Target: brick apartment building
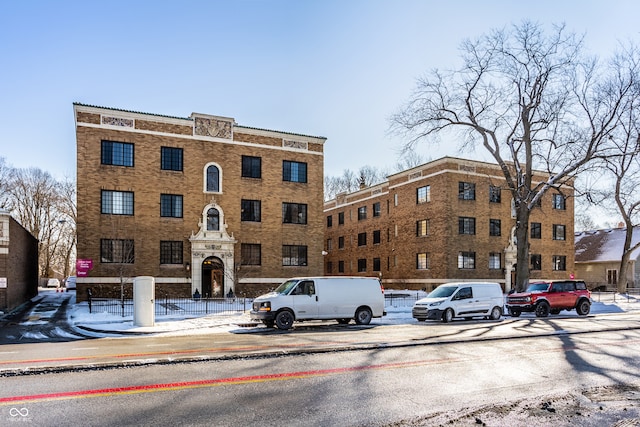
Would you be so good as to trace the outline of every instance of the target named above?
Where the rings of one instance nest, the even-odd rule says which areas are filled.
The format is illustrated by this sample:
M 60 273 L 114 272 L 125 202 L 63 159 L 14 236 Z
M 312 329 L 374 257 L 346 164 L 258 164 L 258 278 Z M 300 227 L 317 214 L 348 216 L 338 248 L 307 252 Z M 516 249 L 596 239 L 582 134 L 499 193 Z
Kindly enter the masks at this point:
M 196 290 L 202 295 L 221 296 L 230 293 L 252 295 L 259 294 L 292 276 L 321 275 L 323 270 L 323 146 L 326 138 L 241 126 L 232 118 L 193 113 L 185 118 L 99 107 L 74 103 L 77 145 L 77 264 L 91 267 L 78 271 L 77 288 L 78 300 L 85 299 L 88 287 L 94 295 L 119 296 L 121 280 L 130 284 L 133 277 L 150 276 L 155 278 L 157 295 L 191 296 Z
M 26 302 L 38 294 L 38 239 L 10 216 L 9 212 L 0 209 L 0 312 L 7 312 Z
M 431 289 L 439 284 L 450 281 L 481 280 L 499 281 L 507 291 L 515 280 L 515 248 L 511 233 L 516 221 L 512 212 L 512 199 L 501 171 L 496 164 L 447 157 L 389 176 L 385 182 L 350 193 L 343 193 L 324 203 L 325 223 L 325 274 L 379 276 L 385 285 L 397 289 Z M 563 188 L 561 192 L 553 191 L 546 193 L 530 217 L 530 278 L 568 278 L 574 267 L 573 188 Z M 537 180 L 544 178 L 543 172 L 536 172 Z

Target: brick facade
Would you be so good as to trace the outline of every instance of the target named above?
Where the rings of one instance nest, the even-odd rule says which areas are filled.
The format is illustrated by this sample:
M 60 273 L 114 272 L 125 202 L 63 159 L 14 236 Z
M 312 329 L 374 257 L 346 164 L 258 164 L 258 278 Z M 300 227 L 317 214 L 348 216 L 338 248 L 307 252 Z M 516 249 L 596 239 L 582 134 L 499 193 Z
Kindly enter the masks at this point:
M 119 294 L 122 278 L 129 284 L 135 276 L 154 276 L 156 283 L 156 293 L 189 296 L 195 291 L 221 295 L 233 290 L 234 294 L 257 295 L 292 276 L 322 275 L 323 203 L 323 146 L 325 138 L 239 126 L 233 119 L 193 113 L 188 119 L 75 104 L 77 149 L 78 259 L 93 260 L 93 268 L 84 278 L 78 273 L 77 292 L 79 301 L 86 298 L 86 289 L 91 288 L 94 295 Z M 101 157 L 102 141 L 133 144 L 133 166 L 105 164 Z M 113 262 L 103 259 L 101 243 L 105 241 L 134 240 L 132 262 Z M 104 213 L 102 191 L 133 194 L 133 211 L 126 214 Z M 306 205 L 306 224 L 291 224 L 283 222 L 283 203 Z M 182 170 L 164 170 L 161 166 L 161 146 L 180 150 L 182 158 Z M 182 262 L 161 263 L 160 242 L 182 242 Z M 283 179 L 284 161 L 306 164 L 307 182 L 290 182 Z M 182 216 L 161 216 L 161 195 L 176 195 L 182 198 Z M 307 262 L 293 267 L 282 259 L 285 244 L 306 248 Z M 260 221 L 241 221 L 242 200 L 259 200 L 261 207 Z M 242 177 L 242 156 L 250 156 L 261 160 L 260 177 Z M 241 256 L 243 243 L 259 245 L 261 256 L 258 264 L 246 265 Z M 205 187 L 208 167 L 218 170 L 219 190 L 208 191 Z M 207 215 L 213 208 L 220 214 L 218 228 L 208 228 Z
M 5 211 L 0 210 L 0 311 L 9 311 L 35 297 L 38 293 L 38 240 L 25 229 Z
M 515 221 L 512 217 L 511 198 L 499 168 L 493 164 L 446 157 L 406 171 L 389 176 L 386 182 L 348 194 L 344 193 L 325 203 L 325 274 L 380 276 L 386 286 L 396 289 L 430 289 L 444 282 L 459 280 L 492 280 L 505 284 L 505 250 L 508 246 Z M 572 273 L 574 262 L 573 239 L 573 192 L 571 188 L 563 188 L 564 209 L 554 209 L 552 201 L 556 191 L 545 193 L 539 208 L 532 210 L 530 221 L 540 225 L 540 238 L 530 238 L 530 254 L 540 255 L 541 263 L 531 270 L 531 278 L 566 278 Z M 467 200 L 459 197 L 461 182 L 474 185 L 474 197 Z M 490 202 L 490 187 L 500 188 L 500 202 Z M 466 252 L 470 263 L 459 269 L 460 252 Z M 460 234 L 461 221 L 470 228 L 469 234 Z M 418 204 L 419 188 L 428 200 Z M 359 219 L 358 212 L 362 207 L 366 210 L 364 219 Z M 374 205 L 380 205 L 379 216 L 374 216 Z M 339 224 L 339 214 L 344 215 L 344 224 Z M 379 242 L 373 242 L 376 233 L 380 235 Z M 535 179 L 540 180 L 545 177 L 538 174 Z M 556 240 L 552 233 L 556 225 Z M 490 269 L 490 254 L 494 255 Z M 493 236 L 489 229 L 493 222 Z

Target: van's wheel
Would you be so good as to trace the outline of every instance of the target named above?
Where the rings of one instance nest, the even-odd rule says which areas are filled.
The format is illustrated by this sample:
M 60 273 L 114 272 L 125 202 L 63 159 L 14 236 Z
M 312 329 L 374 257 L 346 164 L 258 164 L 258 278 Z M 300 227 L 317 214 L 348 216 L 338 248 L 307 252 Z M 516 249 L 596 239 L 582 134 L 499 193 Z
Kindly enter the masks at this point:
M 282 330 L 286 330 L 290 329 L 293 325 L 294 319 L 293 313 L 288 310 L 282 310 L 276 315 L 275 320 L 275 324 L 277 328 Z
M 266 327 L 271 328 L 274 326 L 274 321 L 272 320 L 263 320 L 263 323 Z
M 372 314 L 371 310 L 365 307 L 361 307 L 356 311 L 355 316 L 355 320 L 356 324 L 361 325 L 368 325 L 370 322 L 372 318 Z
M 449 308 L 445 310 L 442 316 L 442 320 L 444 323 L 448 323 L 452 321 L 453 319 L 454 313 L 452 309 L 450 308 Z
M 577 314 L 583 316 L 585 316 L 589 314 L 590 310 L 590 304 L 588 300 L 584 299 L 578 303 L 578 304 L 576 308 Z
M 535 313 L 537 317 L 548 317 L 548 316 L 550 312 L 550 307 L 549 305 L 546 301 L 542 301 L 536 306 Z
M 501 318 L 502 312 L 501 308 L 497 306 L 495 306 L 491 311 L 489 318 L 492 320 L 497 320 Z
M 347 318 L 343 318 L 345 319 L 337 319 L 338 323 L 341 324 L 347 324 L 349 323 L 351 319 Z

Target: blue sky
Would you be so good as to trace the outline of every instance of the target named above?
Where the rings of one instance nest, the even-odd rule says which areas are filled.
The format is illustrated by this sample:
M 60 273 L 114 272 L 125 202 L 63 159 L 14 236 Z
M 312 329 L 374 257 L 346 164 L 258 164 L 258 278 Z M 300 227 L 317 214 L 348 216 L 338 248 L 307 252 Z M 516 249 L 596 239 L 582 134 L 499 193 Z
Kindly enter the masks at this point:
M 325 175 L 340 175 L 345 168 L 356 170 L 364 164 L 389 169 L 396 161 L 401 138 L 388 136 L 389 117 L 408 98 L 418 76 L 433 68 L 453 68 L 458 62 L 458 46 L 462 40 L 527 18 L 546 24 L 565 22 L 572 31 L 586 34 L 587 47 L 594 53 L 606 57 L 621 39 L 640 42 L 640 4 L 636 0 L 590 1 L 501 1 L 323 0 L 145 1 L 45 1 L 0 1 L 0 156 L 15 167 L 38 167 L 60 178 L 75 175 L 75 139 L 72 102 L 183 117 L 195 112 L 232 117 L 241 125 L 328 137 L 325 147 Z M 454 143 L 432 147 L 423 143 L 419 152 L 425 157 L 437 158 L 443 155 L 472 156 L 458 151 Z

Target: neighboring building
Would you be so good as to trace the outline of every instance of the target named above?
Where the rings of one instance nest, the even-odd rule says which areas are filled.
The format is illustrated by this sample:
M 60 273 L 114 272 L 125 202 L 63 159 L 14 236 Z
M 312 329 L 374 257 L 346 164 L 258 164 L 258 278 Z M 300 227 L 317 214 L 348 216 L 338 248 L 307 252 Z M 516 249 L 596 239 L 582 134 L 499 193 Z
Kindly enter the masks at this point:
M 577 277 L 585 280 L 590 289 L 615 289 L 620 279 L 619 272 L 626 234 L 626 228 L 609 229 L 581 232 L 575 234 L 575 267 Z M 635 287 L 640 281 L 640 247 L 631 252 L 627 273 L 627 283 L 629 287 Z M 640 242 L 640 228 L 636 227 L 633 231 L 632 247 Z
M 157 296 L 191 296 L 196 290 L 203 296 L 222 296 L 230 293 L 255 295 L 275 286 L 288 277 L 322 274 L 323 224 L 323 145 L 326 138 L 241 126 L 232 118 L 193 113 L 187 118 L 166 116 L 85 105 L 75 103 L 74 107 L 77 144 L 77 250 L 78 266 L 77 293 L 79 301 L 85 299 L 88 287 L 95 296 L 119 296 L 121 280 L 130 284 L 133 277 L 150 276 L 155 278 Z
M 446 157 L 390 176 L 385 182 L 349 194 L 343 193 L 325 203 L 325 274 L 379 276 L 385 285 L 398 289 L 430 289 L 444 282 L 460 280 L 488 280 L 501 282 L 507 290 L 515 280 L 515 249 L 512 234 L 515 221 L 512 209 L 512 200 L 500 168 L 496 164 Z M 531 278 L 568 278 L 572 272 L 574 263 L 573 228 L 573 189 L 568 187 L 559 192 L 553 190 L 544 195 L 539 206 L 532 211 L 529 224 L 531 257 L 530 262 Z M 547 179 L 543 172 L 535 172 L 534 181 L 542 182 Z
M 0 209 L 0 311 L 7 312 L 35 297 L 38 293 L 38 240 L 11 217 L 8 212 Z

